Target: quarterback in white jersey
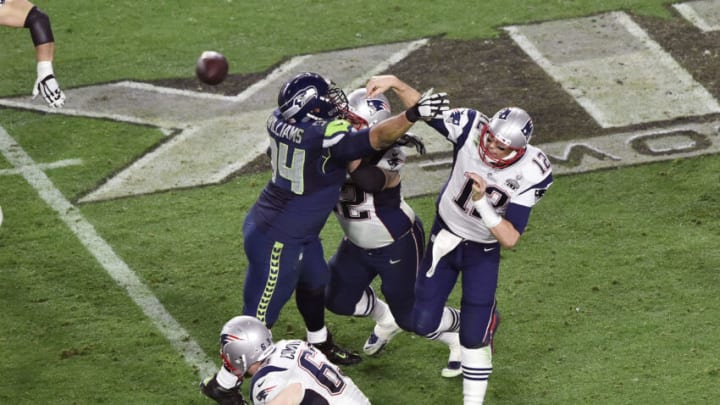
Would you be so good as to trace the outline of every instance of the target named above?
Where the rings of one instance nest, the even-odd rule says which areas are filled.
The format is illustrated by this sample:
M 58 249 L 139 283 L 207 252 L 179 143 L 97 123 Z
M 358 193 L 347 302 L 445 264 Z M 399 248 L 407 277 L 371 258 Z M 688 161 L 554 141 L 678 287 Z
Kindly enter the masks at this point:
M 532 120 L 527 112 L 517 107 L 507 107 L 498 111 L 491 119 L 475 109 L 457 108 L 446 112 L 440 117 L 427 123 L 453 144 L 453 161 L 450 175 L 437 200 L 437 212 L 416 282 L 416 299 L 413 311 L 414 329 L 418 335 L 434 336 L 457 328 L 459 324 L 464 405 L 475 405 L 483 403 L 492 366 L 492 347 L 494 334 L 500 319 L 495 300 L 499 269 L 501 248 L 511 248 L 516 245 L 528 222 L 531 210 L 554 181 L 550 161 L 541 150 L 528 144 L 534 129 Z M 378 76 L 369 81 L 370 94 L 393 89 L 405 104 L 412 103 L 420 97 L 418 92 L 394 76 Z M 460 311 L 445 305 L 459 277 L 462 272 L 462 294 Z
M 503 167 L 489 164 L 480 157 L 480 142 L 482 128 L 488 128 L 489 119 L 480 112 L 468 109 L 454 109 L 446 114 L 444 124 L 447 139 L 455 144 L 456 154 L 450 175 L 439 199 L 438 212 L 450 231 L 464 239 L 482 243 L 496 243 L 498 239 L 476 211 L 471 200 L 471 193 L 474 182 L 467 174 L 474 173 L 485 179 L 486 185 L 486 197 L 499 216 L 505 217 L 510 204 L 531 208 L 538 202 L 552 181 L 550 161 L 541 150 L 531 145 L 527 144 L 519 157 L 513 163 Z M 509 107 L 500 111 L 512 112 Z M 524 228 L 527 222 L 519 224 Z

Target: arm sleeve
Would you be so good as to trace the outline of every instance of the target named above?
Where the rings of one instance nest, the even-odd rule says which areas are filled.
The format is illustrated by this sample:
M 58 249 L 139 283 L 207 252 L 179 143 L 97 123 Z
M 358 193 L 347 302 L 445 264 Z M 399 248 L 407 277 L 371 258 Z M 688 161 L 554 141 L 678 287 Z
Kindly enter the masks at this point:
M 24 27 L 29 29 L 30 31 L 33 42 L 36 47 L 43 44 L 54 42 L 54 38 L 51 27 L 49 16 L 35 6 L 32 7 L 26 18 L 24 25 Z
M 385 173 L 378 167 L 373 165 L 371 166 L 360 166 L 350 174 L 351 179 L 362 189 L 367 192 L 374 193 L 381 191 L 385 187 L 386 179 Z
M 529 219 L 531 208 L 526 206 L 510 203 L 506 212 L 505 219 L 512 223 L 516 230 L 517 230 L 521 235 L 524 231 Z

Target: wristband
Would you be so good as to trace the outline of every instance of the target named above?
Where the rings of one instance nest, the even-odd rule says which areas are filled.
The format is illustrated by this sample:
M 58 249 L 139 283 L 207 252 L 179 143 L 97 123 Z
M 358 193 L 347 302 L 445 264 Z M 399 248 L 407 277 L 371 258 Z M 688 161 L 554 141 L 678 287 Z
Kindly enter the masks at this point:
M 405 115 L 406 119 L 410 122 L 417 122 L 420 118 L 419 112 L 417 106 L 417 105 L 414 106 L 405 111 Z
M 38 78 L 42 79 L 46 77 L 47 76 L 52 75 L 54 74 L 53 70 L 52 63 L 51 61 L 41 61 L 37 63 L 37 72 Z
M 485 196 L 476 201 L 474 201 L 473 205 L 480 215 L 485 224 L 489 228 L 493 228 L 498 225 L 502 221 L 502 217 L 498 215 L 493 206 L 489 202 Z
M 219 386 L 225 389 L 229 390 L 234 388 L 238 386 L 242 382 L 239 377 L 222 365 L 216 375 L 216 380 Z

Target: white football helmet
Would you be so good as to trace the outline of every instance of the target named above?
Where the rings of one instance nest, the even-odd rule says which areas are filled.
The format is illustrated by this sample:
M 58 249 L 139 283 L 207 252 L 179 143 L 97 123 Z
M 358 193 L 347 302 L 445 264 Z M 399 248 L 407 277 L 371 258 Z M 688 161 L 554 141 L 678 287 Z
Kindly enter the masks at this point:
M 273 343 L 271 331 L 259 320 L 255 317 L 242 315 L 235 317 L 228 321 L 223 327 L 221 333 L 221 348 L 220 353 L 225 367 L 237 376 L 242 377 L 253 363 L 264 360 L 270 354 L 274 344 Z
M 533 132 L 533 121 L 526 111 L 517 107 L 507 107 L 498 111 L 480 131 L 478 152 L 481 158 L 484 162 L 491 166 L 501 168 L 507 167 L 521 158 L 524 154 Z M 507 156 L 501 157 L 489 150 L 488 143 L 493 140 L 496 140 L 504 145 L 504 147 L 510 149 L 510 153 Z
M 354 125 L 356 129 L 361 129 L 366 127 L 370 127 L 392 116 L 389 99 L 382 93 L 371 98 L 366 98 L 366 88 L 360 88 L 351 92 L 348 96 L 348 108 L 347 119 Z

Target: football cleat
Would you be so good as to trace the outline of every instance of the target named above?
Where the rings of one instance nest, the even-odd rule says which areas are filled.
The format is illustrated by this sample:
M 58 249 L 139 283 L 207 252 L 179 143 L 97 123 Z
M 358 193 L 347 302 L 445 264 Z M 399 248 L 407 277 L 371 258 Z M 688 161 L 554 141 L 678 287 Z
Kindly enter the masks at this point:
M 461 361 L 456 360 L 462 358 L 462 347 L 458 339 L 454 343 L 449 345 L 450 352 L 447 366 L 441 370 L 441 376 L 445 378 L 453 378 L 461 375 L 462 373 Z
M 443 368 L 441 372 L 441 376 L 447 378 L 453 378 L 462 375 L 461 361 L 449 361 L 447 367 Z
M 327 358 L 331 362 L 337 365 L 345 366 L 349 366 L 357 364 L 361 362 L 362 358 L 358 355 L 347 350 L 335 344 L 330 334 L 328 332 L 328 337 L 326 341 L 322 343 L 313 343 L 312 345 L 321 351 Z
M 247 405 L 247 403 L 238 389 L 225 389 L 219 385 L 216 379 L 216 375 L 212 375 L 200 383 L 200 391 L 206 396 L 212 399 L 217 403 L 221 405 Z
M 450 378 L 456 377 L 462 374 L 462 365 L 460 361 L 448 361 L 448 365 L 441 370 L 441 377 Z M 490 347 L 493 354 L 495 352 L 494 341 L 494 335 L 496 332 L 500 322 L 500 315 L 499 311 L 495 310 L 491 319 L 489 330 L 488 344 Z M 461 345 L 450 345 L 450 358 L 461 358 L 457 354 L 461 349 Z
M 366 341 L 364 345 L 363 350 L 367 355 L 372 356 L 378 353 L 391 341 L 393 337 L 402 332 L 402 329 L 393 323 L 393 325 L 389 328 L 381 326 L 380 324 L 376 324 L 373 332 Z

